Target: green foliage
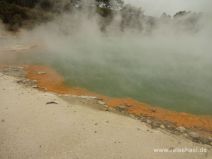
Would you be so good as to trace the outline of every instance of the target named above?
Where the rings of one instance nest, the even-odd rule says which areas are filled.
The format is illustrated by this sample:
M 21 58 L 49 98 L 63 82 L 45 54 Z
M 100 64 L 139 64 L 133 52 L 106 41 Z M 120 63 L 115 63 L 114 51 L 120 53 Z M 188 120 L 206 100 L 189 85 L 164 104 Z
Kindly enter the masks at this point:
M 48 18 L 42 11 L 38 11 L 31 8 L 28 8 L 17 4 L 18 1 L 10 0 L 9 1 L 9 2 L 6 2 L 6 0 L 0 0 L 0 18 L 5 25 L 6 23 L 6 27 L 10 30 L 16 31 L 17 30 L 21 27 L 25 25 L 27 26 L 31 26 L 29 25 L 31 22 L 31 25 L 35 24 L 36 22 L 38 23 Z M 12 3 L 9 3 L 10 1 Z
M 201 15 L 190 12 L 184 11 L 177 12 L 173 17 L 169 16 L 164 13 L 160 18 L 147 16 L 144 14 L 142 9 L 128 4 L 124 4 L 123 0 L 95 0 L 96 5 L 92 5 L 91 12 L 95 9 L 97 15 L 99 15 L 98 20 L 99 26 L 102 31 L 107 31 L 108 26 L 112 24 L 114 17 L 119 16 L 120 20 L 119 24 L 117 24 L 117 27 L 120 27 L 120 30 L 124 31 L 128 29 L 138 31 L 143 31 L 150 32 L 156 28 L 158 24 L 162 23 L 171 24 L 177 28 L 185 30 L 192 30 L 196 31 L 198 28 L 198 22 Z M 8 29 L 13 30 L 17 30 L 21 27 L 29 27 L 51 19 L 54 15 L 58 15 L 64 12 L 69 12 L 69 14 L 75 13 L 79 13 L 83 7 L 83 1 L 81 0 L 25 0 L 0 0 L 0 20 L 5 23 Z M 87 7 L 89 13 L 90 6 L 86 6 L 87 4 L 84 5 Z M 72 10 L 75 11 L 77 10 L 77 12 L 71 12 Z
M 9 4 L 13 4 L 25 7 L 30 7 L 31 8 L 35 6 L 40 0 L 0 0 L 0 1 L 5 2 Z
M 2 19 L 3 23 L 5 23 L 11 26 L 11 27 L 16 26 L 21 26 L 23 18 L 24 19 L 28 19 L 29 17 L 25 8 L 22 8 L 12 3 L 13 4 L 9 4 L 4 1 L 0 1 L 0 18 Z
M 121 10 L 121 17 L 122 17 L 120 26 L 122 31 L 126 29 L 124 28 L 128 28 L 141 30 L 143 28 L 142 23 L 143 23 L 144 15 L 143 10 L 141 8 L 137 8 L 130 5 L 125 5 Z

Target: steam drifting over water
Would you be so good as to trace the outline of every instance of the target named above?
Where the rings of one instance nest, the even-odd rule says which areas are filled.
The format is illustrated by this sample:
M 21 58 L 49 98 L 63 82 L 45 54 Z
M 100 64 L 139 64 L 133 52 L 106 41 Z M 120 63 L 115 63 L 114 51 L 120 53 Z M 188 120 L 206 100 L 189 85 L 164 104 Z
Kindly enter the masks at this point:
M 65 78 L 65 82 L 70 85 L 84 87 L 96 92 L 111 96 L 120 97 L 130 97 L 138 100 L 144 102 L 178 111 L 182 111 L 200 114 L 212 114 L 212 76 L 211 49 L 212 33 L 211 16 L 197 13 L 183 12 L 174 17 L 164 14 L 160 17 L 156 17 L 147 16 L 143 11 L 130 6 L 128 6 L 121 11 L 116 11 L 113 15 L 112 19 L 99 17 L 94 8 L 84 7 L 80 11 L 76 10 L 55 17 L 53 21 L 43 24 L 30 31 L 21 31 L 16 38 L 2 38 L 0 49 L 6 48 L 14 45 L 18 43 L 21 45 L 39 44 L 41 50 L 28 54 L 21 54 L 15 61 L 39 64 L 46 64 L 52 66 L 62 74 Z

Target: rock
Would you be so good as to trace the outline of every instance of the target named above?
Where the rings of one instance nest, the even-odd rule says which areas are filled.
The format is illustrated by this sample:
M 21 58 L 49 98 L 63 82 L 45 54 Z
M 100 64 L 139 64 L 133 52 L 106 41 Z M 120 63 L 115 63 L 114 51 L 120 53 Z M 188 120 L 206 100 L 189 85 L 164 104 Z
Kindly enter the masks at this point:
M 39 88 L 37 87 L 39 86 L 36 85 L 32 86 L 32 88 Z
M 17 83 L 20 84 L 25 84 L 26 82 L 26 80 L 18 80 Z
M 145 118 L 141 116 L 140 115 L 139 119 L 141 122 L 145 122 Z
M 92 99 L 96 99 L 98 97 L 90 96 L 76 96 L 74 97 L 79 97 L 80 98 L 89 100 Z
M 39 75 L 43 75 L 48 73 L 41 71 L 40 71 L 36 73 Z
M 109 111 L 109 108 L 107 107 L 106 106 L 104 110 L 106 111 Z
M 128 106 L 121 105 L 117 107 L 121 108 L 119 109 L 126 109 L 127 107 Z
M 146 122 L 147 124 L 151 124 L 153 122 L 151 120 L 147 119 Z
M 160 128 L 165 129 L 165 127 L 162 123 L 162 125 L 160 125 Z
M 186 131 L 186 128 L 185 128 L 181 126 L 179 127 L 178 127 L 175 129 L 182 133 Z
M 116 107 L 116 110 L 120 111 L 118 112 L 122 112 L 126 111 L 127 107 L 128 106 L 120 105 Z
M 132 114 L 129 114 L 130 117 L 134 119 L 136 119 L 136 116 Z
M 151 112 L 155 113 L 157 111 L 155 110 L 157 109 L 153 108 L 152 107 Z
M 24 69 L 24 67 L 20 66 L 18 66 L 17 69 Z
M 201 137 L 200 136 L 198 133 L 194 132 L 189 132 L 189 136 L 193 138 L 193 139 L 197 139 Z
M 45 103 L 47 104 L 58 104 L 58 103 L 54 101 L 50 101 L 50 102 Z
M 201 137 L 200 139 L 201 143 L 205 144 L 209 144 L 210 146 L 210 140 L 209 139 L 205 137 Z
M 173 132 L 176 131 L 176 127 L 173 125 L 169 123 L 166 123 L 166 128 L 171 131 Z
M 160 124 L 157 122 L 153 121 L 149 124 L 151 124 L 151 128 L 154 129 L 160 127 Z
M 98 104 L 103 105 L 105 105 L 105 102 L 99 100 L 98 103 Z

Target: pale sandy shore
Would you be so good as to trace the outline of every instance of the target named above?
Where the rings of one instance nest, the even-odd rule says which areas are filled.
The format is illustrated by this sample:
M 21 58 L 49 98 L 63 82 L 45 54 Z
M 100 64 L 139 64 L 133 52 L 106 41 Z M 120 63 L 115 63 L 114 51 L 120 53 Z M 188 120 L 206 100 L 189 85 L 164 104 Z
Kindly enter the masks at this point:
M 79 98 L 69 100 L 69 102 L 65 101 L 61 98 L 53 94 L 39 91 L 35 89 L 18 84 L 16 78 L 4 75 L 0 73 L 0 159 L 207 159 L 212 159 L 212 151 L 210 146 L 198 144 L 179 136 L 174 135 L 158 129 L 151 129 L 144 124 L 137 120 L 129 117 L 93 108 L 92 103 L 84 103 L 76 102 Z M 204 148 L 208 152 L 186 152 L 182 153 L 178 152 L 153 152 L 163 148 L 171 150 L 190 149 L 201 150 Z M 46 103 L 55 101 L 57 103 L 49 104 Z

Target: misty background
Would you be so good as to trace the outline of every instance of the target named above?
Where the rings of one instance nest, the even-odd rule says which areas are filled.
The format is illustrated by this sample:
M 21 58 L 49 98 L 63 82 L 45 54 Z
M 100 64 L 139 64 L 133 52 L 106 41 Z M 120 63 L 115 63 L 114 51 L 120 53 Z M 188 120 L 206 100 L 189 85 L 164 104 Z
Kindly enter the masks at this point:
M 127 1 L 133 5 L 125 5 L 121 10 L 100 9 L 103 7 L 94 7 L 90 8 L 90 4 L 79 9 L 75 8 L 69 12 L 62 12 L 62 14 L 54 14 L 54 18 L 49 21 L 40 24 L 30 29 L 21 29 L 14 35 L 9 34 L 3 27 L 1 28 L 0 51 L 9 53 L 1 55 L 1 59 L 5 59 L 5 57 L 14 52 L 13 50 L 35 45 L 37 49 L 31 49 L 21 54 L 17 54 L 13 62 L 21 64 L 39 64 L 51 66 L 64 76 L 66 85 L 86 88 L 95 92 L 110 96 L 123 98 L 128 97 L 157 106 L 167 108 L 172 110 L 200 114 L 212 115 L 212 101 L 211 97 L 212 91 L 212 65 L 211 61 L 212 57 L 211 52 L 212 31 L 211 18 L 208 13 L 199 13 L 202 9 L 206 12 L 209 1 L 204 0 L 198 3 L 200 8 L 197 7 L 197 1 L 186 1 L 187 3 L 180 1 L 170 1 L 166 3 L 162 0 L 157 2 L 149 1 L 139 1 L 139 6 L 135 5 L 135 1 Z M 193 9 L 195 12 L 188 12 Z M 168 14 L 161 14 L 164 12 Z
M 181 10 L 184 10 L 198 12 L 204 12 L 210 14 L 212 13 L 211 7 L 212 5 L 212 1 L 210 0 L 124 0 L 127 2 L 137 6 L 138 5 L 143 7 L 144 9 L 146 14 L 154 16 L 159 15 L 160 15 L 164 12 L 166 12 L 168 14 L 172 15 Z

